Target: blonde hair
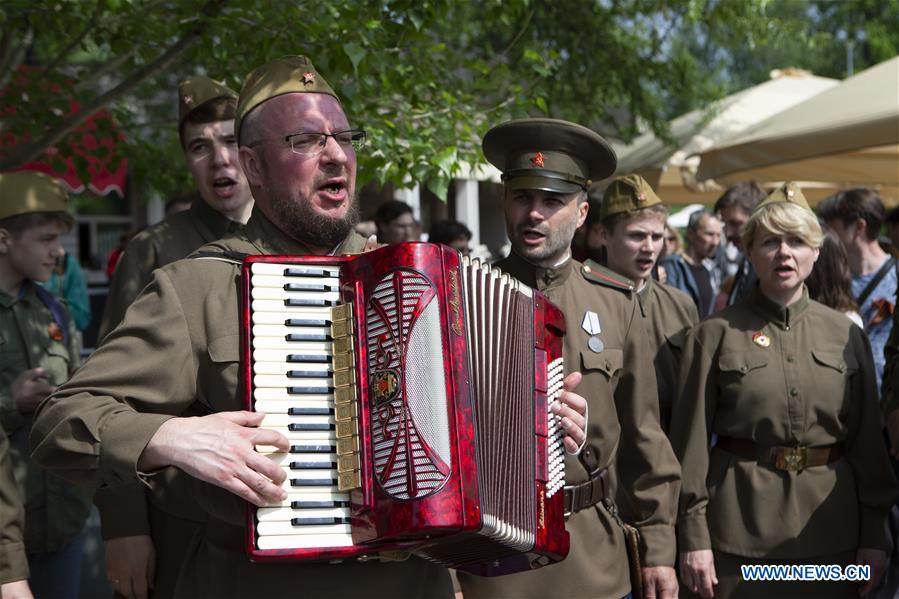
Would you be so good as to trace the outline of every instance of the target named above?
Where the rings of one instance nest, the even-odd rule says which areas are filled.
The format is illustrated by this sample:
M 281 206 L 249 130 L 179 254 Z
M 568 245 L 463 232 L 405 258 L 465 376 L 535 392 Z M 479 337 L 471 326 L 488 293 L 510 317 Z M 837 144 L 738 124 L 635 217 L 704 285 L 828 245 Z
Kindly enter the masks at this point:
M 823 243 L 823 234 L 816 216 L 809 210 L 798 205 L 785 202 L 774 202 L 760 206 L 741 229 L 741 242 L 747 252 L 751 248 L 757 234 L 761 229 L 777 234 L 789 234 L 797 236 L 808 246 L 816 249 L 821 247 Z

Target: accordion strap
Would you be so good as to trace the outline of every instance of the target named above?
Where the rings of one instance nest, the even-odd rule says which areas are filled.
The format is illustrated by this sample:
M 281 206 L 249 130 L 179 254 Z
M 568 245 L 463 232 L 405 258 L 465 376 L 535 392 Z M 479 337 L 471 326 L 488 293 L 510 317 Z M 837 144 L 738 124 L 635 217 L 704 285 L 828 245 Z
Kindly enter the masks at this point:
M 608 498 L 608 468 L 604 468 L 594 473 L 588 481 L 581 483 L 564 487 L 564 493 L 565 515 L 567 516 L 603 501 Z

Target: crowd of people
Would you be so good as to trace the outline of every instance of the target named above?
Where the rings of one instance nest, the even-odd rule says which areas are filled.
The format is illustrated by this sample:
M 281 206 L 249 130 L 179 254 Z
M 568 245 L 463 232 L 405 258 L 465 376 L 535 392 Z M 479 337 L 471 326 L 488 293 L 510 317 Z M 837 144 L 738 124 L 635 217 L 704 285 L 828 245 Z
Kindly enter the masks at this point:
M 485 578 L 450 571 L 418 557 L 327 563 L 253 563 L 246 558 L 246 501 L 261 507 L 284 498 L 284 470 L 255 451 L 257 444 L 288 449 L 282 433 L 258 427 L 264 415 L 242 410 L 238 284 L 242 257 L 260 254 L 330 255 L 355 253 L 420 237 L 411 207 L 388 201 L 375 214 L 376 238 L 357 234 L 356 159 L 367 143 L 365 131 L 354 127 L 337 95 L 307 57 L 290 56 L 262 65 L 248 75 L 239 93 L 204 76 L 191 77 L 178 88 L 178 135 L 197 190 L 191 205 L 131 238 L 117 259 L 95 354 L 81 365 L 75 341 L 77 318 L 44 286 L 64 256 L 58 237 L 71 225 L 65 189 L 40 173 L 0 173 L 0 597 L 76 597 L 87 513 L 92 499 L 100 512 L 109 582 L 124 597 L 343 597 L 738 597 L 888 597 L 897 592 L 896 532 L 887 518 L 899 499 L 896 471 L 899 452 L 899 327 L 894 328 L 897 263 L 879 239 L 887 217 L 877 192 L 861 188 L 840 192 L 812 210 L 799 187 L 788 182 L 767 193 L 751 182 L 727 189 L 713 208 L 691 214 L 684 239 L 667 225 L 668 207 L 643 178 L 629 174 L 614 178 L 599 198 L 589 196 L 594 183 L 614 175 L 618 158 L 603 137 L 581 125 L 548 118 L 511 120 L 488 129 L 483 138 L 484 157 L 502 172 L 502 210 L 512 250 L 496 266 L 554 301 L 566 317 L 564 390 L 553 408 L 562 420 L 566 453 L 565 512 L 572 550 L 562 563 L 508 576 Z M 868 565 L 871 575 L 864 580 L 748 581 L 743 566 Z M 428 238 L 468 254 L 472 234 L 462 222 L 434 222 Z

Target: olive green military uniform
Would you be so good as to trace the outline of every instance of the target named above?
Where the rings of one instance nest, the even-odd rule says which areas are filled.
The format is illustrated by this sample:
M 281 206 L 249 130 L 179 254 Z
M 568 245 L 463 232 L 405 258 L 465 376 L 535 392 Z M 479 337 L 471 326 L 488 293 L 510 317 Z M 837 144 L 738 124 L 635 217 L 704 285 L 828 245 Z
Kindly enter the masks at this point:
M 585 449 L 598 457 L 598 467 L 611 470 L 609 496 L 626 496 L 630 502 L 628 509 L 643 537 L 642 553 L 646 566 L 673 565 L 675 557 L 674 522 L 679 484 L 679 466 L 658 423 L 658 409 L 649 342 L 636 301 L 621 277 L 594 263 L 583 264 L 571 259 L 557 269 L 539 269 L 513 254 L 496 266 L 524 283 L 545 293 L 565 314 L 567 331 L 564 341 L 565 372 L 580 371 L 584 378 L 575 391 L 588 401 L 587 441 Z M 631 590 L 623 532 L 604 506 L 597 504 L 573 514 L 565 525 L 571 536 L 571 549 L 565 561 L 531 572 L 496 578 L 481 578 L 458 573 L 465 599 L 480 597 L 622 597 Z M 587 344 L 591 336 L 580 324 L 588 310 L 599 315 L 601 352 Z M 588 472 L 577 457 L 566 457 L 566 485 L 588 481 Z
M 0 584 L 27 579 L 29 575 L 29 570 L 23 538 L 24 518 L 24 508 L 14 474 L 9 452 L 9 442 L 3 428 L 0 426 Z
M 688 335 L 679 378 L 684 391 L 674 407 L 670 439 L 684 467 L 678 526 L 680 551 L 713 550 L 720 581 L 716 597 L 857 597 L 857 583 L 743 582 L 739 563 L 847 564 L 853 562 L 857 548 L 886 550 L 885 517 L 899 493 L 881 438 L 873 358 L 868 338 L 845 315 L 811 300 L 803 286 L 801 298 L 785 308 L 764 295 L 759 284 L 744 299 L 695 326 Z M 775 203 L 793 204 L 811 212 L 799 188 L 788 182 L 774 192 L 756 209 L 756 213 Z M 710 435 L 718 436 L 709 451 Z
M 679 390 L 677 379 L 680 356 L 682 352 L 684 335 L 687 329 L 699 320 L 698 311 L 690 296 L 676 288 L 648 279 L 637 294 L 650 342 L 654 355 L 653 361 L 657 380 L 661 424 L 664 431 L 669 431 L 671 411 L 675 395 Z M 605 224 L 616 222 L 609 218 L 615 215 L 628 215 L 635 217 L 656 214 L 661 221 L 667 212 L 662 205 L 662 201 L 647 182 L 639 175 L 632 174 L 615 178 L 605 190 L 599 216 L 600 222 Z
M 189 410 L 197 414 L 244 409 L 239 376 L 239 265 L 216 259 L 190 258 L 158 269 L 123 321 L 70 382 L 41 406 L 32 441 L 37 461 L 75 481 L 91 485 L 116 485 L 137 480 L 136 464 L 146 444 L 165 420 Z M 305 597 L 404 596 L 451 596 L 451 585 L 445 569 L 414 558 L 402 563 L 286 564 L 251 564 L 246 557 L 246 505 L 243 500 L 217 487 L 193 480 L 195 496 L 209 516 L 205 536 L 190 549 L 178 583 L 178 595 L 210 597 L 269 597 L 301 594 Z M 255 254 L 306 254 L 306 249 L 285 235 L 255 209 L 244 233 L 204 247 L 203 251 Z M 337 249 L 337 253 L 361 252 L 365 239 L 352 233 Z
M 107 540 L 128 536 L 151 535 L 156 549 L 155 578 L 151 596 L 169 597 L 174 590 L 184 553 L 194 536 L 201 531 L 206 515 L 193 498 L 189 478 L 175 468 L 169 468 L 148 480 L 150 487 L 136 483 L 100 488 L 95 495 L 94 501 L 100 512 L 103 538 Z M 128 308 L 151 279 L 154 270 L 188 256 L 202 246 L 239 229 L 243 226 L 215 210 L 201 198 L 196 198 L 188 210 L 174 214 L 141 232 L 130 241 L 117 266 L 111 283 L 99 331 L 101 341 L 122 321 Z M 179 88 L 179 121 L 182 125 L 193 109 L 220 98 L 237 98 L 236 92 L 204 76 L 197 76 L 182 82 Z
M 687 294 L 680 290 L 650 279 L 637 294 L 651 347 L 655 350 L 653 362 L 655 367 L 659 400 L 660 419 L 663 430 L 669 431 L 672 407 L 676 395 L 681 388 L 676 384 L 686 331 L 699 320 L 698 312 L 694 302 Z
M 193 499 L 189 478 L 175 468 L 169 468 L 148 480 L 150 487 L 137 483 L 99 488 L 93 500 L 100 512 L 103 538 L 107 540 L 135 535 L 151 535 L 157 550 L 153 596 L 168 597 L 173 591 L 183 559 L 183 554 L 194 536 L 202 529 L 205 513 Z M 214 210 L 203 199 L 196 199 L 189 210 L 177 213 L 138 234 L 129 244 L 116 268 L 103 316 L 100 333 L 102 339 L 121 322 L 128 308 L 146 284 L 150 282 L 154 270 L 189 255 L 203 245 L 218 239 L 242 226 Z
M 213 209 L 204 200 L 197 198 L 189 209 L 175 214 L 141 232 L 130 241 L 117 266 L 110 287 L 98 335 L 102 339 L 123 320 L 126 311 L 143 288 L 151 279 L 152 272 L 157 268 L 186 257 L 203 245 L 219 239 L 241 227 L 240 223 L 231 220 Z
M 0 291 L 0 421 L 10 441 L 10 457 L 19 488 L 23 490 L 26 513 L 25 543 L 28 553 L 43 553 L 56 551 L 64 547 L 83 530 L 90 508 L 90 493 L 38 466 L 31 458 L 28 440 L 32 426 L 33 414 L 20 412 L 14 403 L 11 394 L 11 385 L 23 371 L 40 367 L 45 369 L 47 382 L 52 385 L 62 385 L 80 362 L 73 319 L 68 320 L 68 345 L 65 341 L 59 326 L 50 310 L 38 295 L 33 282 L 26 281 L 16 298 Z

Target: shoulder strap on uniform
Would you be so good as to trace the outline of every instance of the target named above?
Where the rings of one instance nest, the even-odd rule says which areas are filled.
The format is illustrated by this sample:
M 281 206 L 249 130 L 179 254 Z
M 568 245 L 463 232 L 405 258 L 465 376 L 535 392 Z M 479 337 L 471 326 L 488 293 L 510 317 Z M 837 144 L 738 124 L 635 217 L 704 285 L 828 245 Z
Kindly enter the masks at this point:
M 635 287 L 633 281 L 599 264 L 592 260 L 588 259 L 580 269 L 583 277 L 589 281 L 610 287 L 627 291 L 634 291 Z
M 70 316 L 68 311 L 64 304 L 57 299 L 51 292 L 39 285 L 32 283 L 32 286 L 36 294 L 51 313 L 54 320 L 61 330 L 63 337 L 63 341 L 65 345 L 69 345 L 69 328 Z
M 250 254 L 233 251 L 222 251 L 218 252 L 208 251 L 199 251 L 188 257 L 191 259 L 200 259 L 215 260 L 238 265 L 241 265 L 245 259 Z

